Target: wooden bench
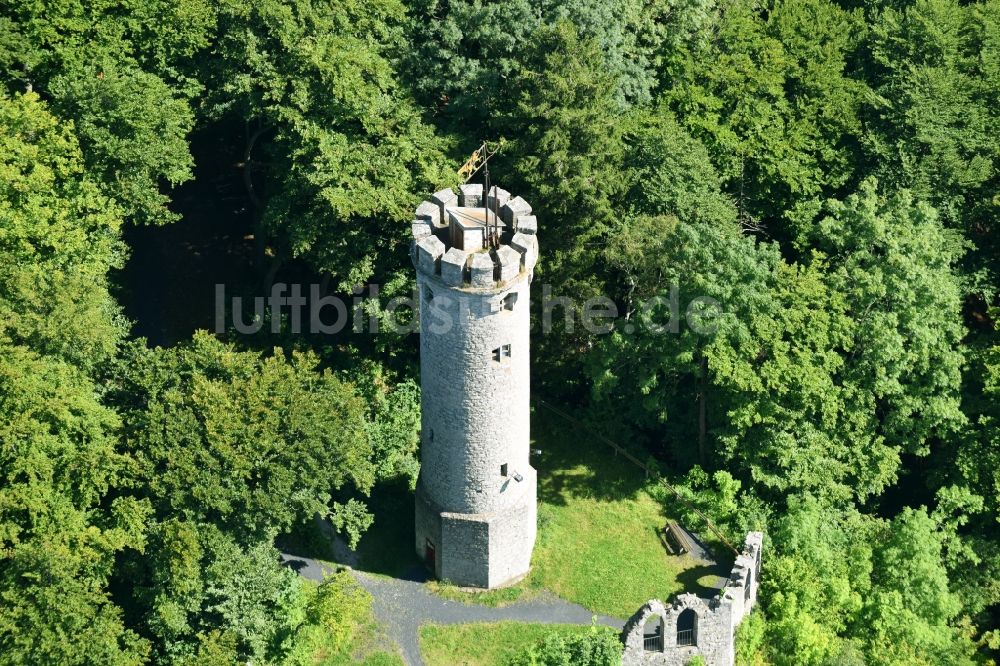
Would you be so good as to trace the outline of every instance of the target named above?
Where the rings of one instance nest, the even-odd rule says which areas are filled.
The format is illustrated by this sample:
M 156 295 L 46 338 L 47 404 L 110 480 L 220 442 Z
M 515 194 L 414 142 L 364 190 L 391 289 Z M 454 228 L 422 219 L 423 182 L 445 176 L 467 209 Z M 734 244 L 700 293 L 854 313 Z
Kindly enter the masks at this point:
M 661 534 L 661 541 L 668 552 L 673 555 L 681 555 L 689 553 L 694 550 L 694 546 L 688 534 L 674 521 L 668 521 L 664 527 Z

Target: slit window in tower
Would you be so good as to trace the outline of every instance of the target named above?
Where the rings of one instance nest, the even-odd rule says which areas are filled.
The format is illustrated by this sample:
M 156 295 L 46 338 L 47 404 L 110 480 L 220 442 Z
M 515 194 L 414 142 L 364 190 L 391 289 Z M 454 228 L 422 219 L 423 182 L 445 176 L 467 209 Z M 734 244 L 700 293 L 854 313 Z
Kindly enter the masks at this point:
M 502 477 L 507 477 L 508 475 L 508 463 L 503 463 L 500 468 L 500 472 Z
M 517 300 L 517 292 L 511 292 L 503 297 L 502 304 L 503 310 L 508 311 L 513 311 L 515 304 Z
M 433 299 L 433 293 L 430 288 L 424 287 L 424 292 L 423 290 L 424 298 L 425 302 L 430 303 Z
M 511 357 L 511 344 L 505 344 L 494 350 L 493 351 L 493 360 L 498 363 L 504 364 L 508 363 Z

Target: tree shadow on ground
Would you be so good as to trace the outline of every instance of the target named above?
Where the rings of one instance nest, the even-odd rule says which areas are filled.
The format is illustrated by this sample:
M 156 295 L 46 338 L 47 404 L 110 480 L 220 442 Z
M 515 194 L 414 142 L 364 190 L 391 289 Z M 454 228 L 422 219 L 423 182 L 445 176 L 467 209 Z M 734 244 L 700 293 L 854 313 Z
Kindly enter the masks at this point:
M 282 566 L 289 568 L 298 573 L 308 566 L 308 563 L 301 559 L 293 558 L 289 558 L 282 560 L 281 565 Z
M 616 457 L 607 444 L 587 435 L 582 429 L 542 409 L 535 409 L 532 415 L 532 427 L 534 434 L 532 449 L 541 451 L 532 456 L 532 464 L 538 471 L 538 495 L 540 500 L 550 504 L 564 506 L 568 497 L 582 497 L 605 501 L 617 501 L 635 498 L 648 484 L 645 472 L 622 457 Z
M 329 560 L 333 559 L 332 545 L 329 539 L 319 528 L 315 519 L 311 519 L 300 524 L 294 526 L 290 532 L 278 536 L 275 540 L 275 547 L 280 551 L 291 556 L 322 560 Z
M 429 574 L 415 552 L 414 494 L 404 479 L 383 484 L 375 489 L 367 503 L 374 516 L 374 523 L 362 537 L 358 545 L 357 552 L 359 557 L 358 568 L 363 571 L 419 582 L 427 580 Z
M 243 183 L 241 171 L 233 168 L 243 150 L 229 139 L 242 131 L 241 123 L 227 118 L 197 130 L 191 136 L 191 148 L 195 158 L 194 179 L 180 185 L 173 191 L 171 208 L 182 215 L 178 222 L 162 225 L 127 225 L 123 234 L 131 251 L 125 265 L 112 273 L 116 294 L 129 320 L 134 322 L 133 333 L 145 337 L 150 345 L 168 346 L 189 338 L 196 329 L 214 329 L 217 306 L 214 285 L 225 284 L 227 296 L 249 294 L 256 286 L 258 275 L 254 262 L 253 225 L 253 208 Z
M 374 517 L 374 522 L 361 538 L 356 551 L 349 550 L 345 539 L 336 534 L 328 522 L 317 519 L 307 521 L 277 538 L 275 544 L 280 551 L 292 557 L 331 561 L 363 571 L 421 583 L 428 579 L 428 572 L 414 551 L 414 503 L 413 494 L 405 480 L 383 483 L 376 488 L 366 502 Z M 296 560 L 289 560 L 286 566 L 297 567 Z
M 605 443 L 595 438 L 587 438 L 586 433 L 545 410 L 534 410 L 532 425 L 534 437 L 531 448 L 542 450 L 531 458 L 532 466 L 538 470 L 538 498 L 540 503 L 564 507 L 574 498 L 587 498 L 602 502 L 618 502 L 637 499 L 651 485 L 643 470 L 613 452 Z M 430 577 L 415 548 L 414 513 L 414 493 L 405 482 L 379 484 L 367 502 L 375 518 L 374 523 L 361 539 L 357 550 L 359 570 L 400 579 L 422 581 Z M 714 596 L 714 591 L 698 582 L 703 574 L 688 573 L 682 581 L 690 590 L 700 594 L 707 590 Z M 686 561 L 684 566 L 697 565 L 695 561 Z M 539 530 L 544 532 L 545 526 L 540 521 Z M 526 581 L 521 586 L 534 587 Z

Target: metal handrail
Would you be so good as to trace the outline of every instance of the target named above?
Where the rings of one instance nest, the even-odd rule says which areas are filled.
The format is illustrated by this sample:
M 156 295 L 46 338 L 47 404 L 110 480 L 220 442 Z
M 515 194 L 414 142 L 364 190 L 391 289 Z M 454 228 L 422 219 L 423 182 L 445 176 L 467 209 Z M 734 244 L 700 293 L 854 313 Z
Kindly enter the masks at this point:
M 651 636 L 644 636 L 643 646 L 645 651 L 663 652 L 663 635 L 653 635 Z

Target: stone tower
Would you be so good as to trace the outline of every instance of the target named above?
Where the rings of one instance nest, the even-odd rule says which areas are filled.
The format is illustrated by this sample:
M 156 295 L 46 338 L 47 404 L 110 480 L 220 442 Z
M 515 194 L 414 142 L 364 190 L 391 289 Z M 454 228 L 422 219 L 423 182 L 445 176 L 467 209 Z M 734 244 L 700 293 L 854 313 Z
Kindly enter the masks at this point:
M 421 412 L 421 469 L 416 492 L 416 551 L 438 578 L 460 586 L 492 588 L 515 582 L 527 574 L 536 534 L 536 473 L 529 462 L 529 287 L 537 256 L 536 221 L 526 201 L 494 186 L 488 193 L 489 208 L 499 212 L 500 247 L 492 252 L 488 244 L 482 185 L 463 185 L 457 195 L 450 189 L 442 190 L 418 207 L 413 225 L 412 259 L 417 270 L 420 312 Z

